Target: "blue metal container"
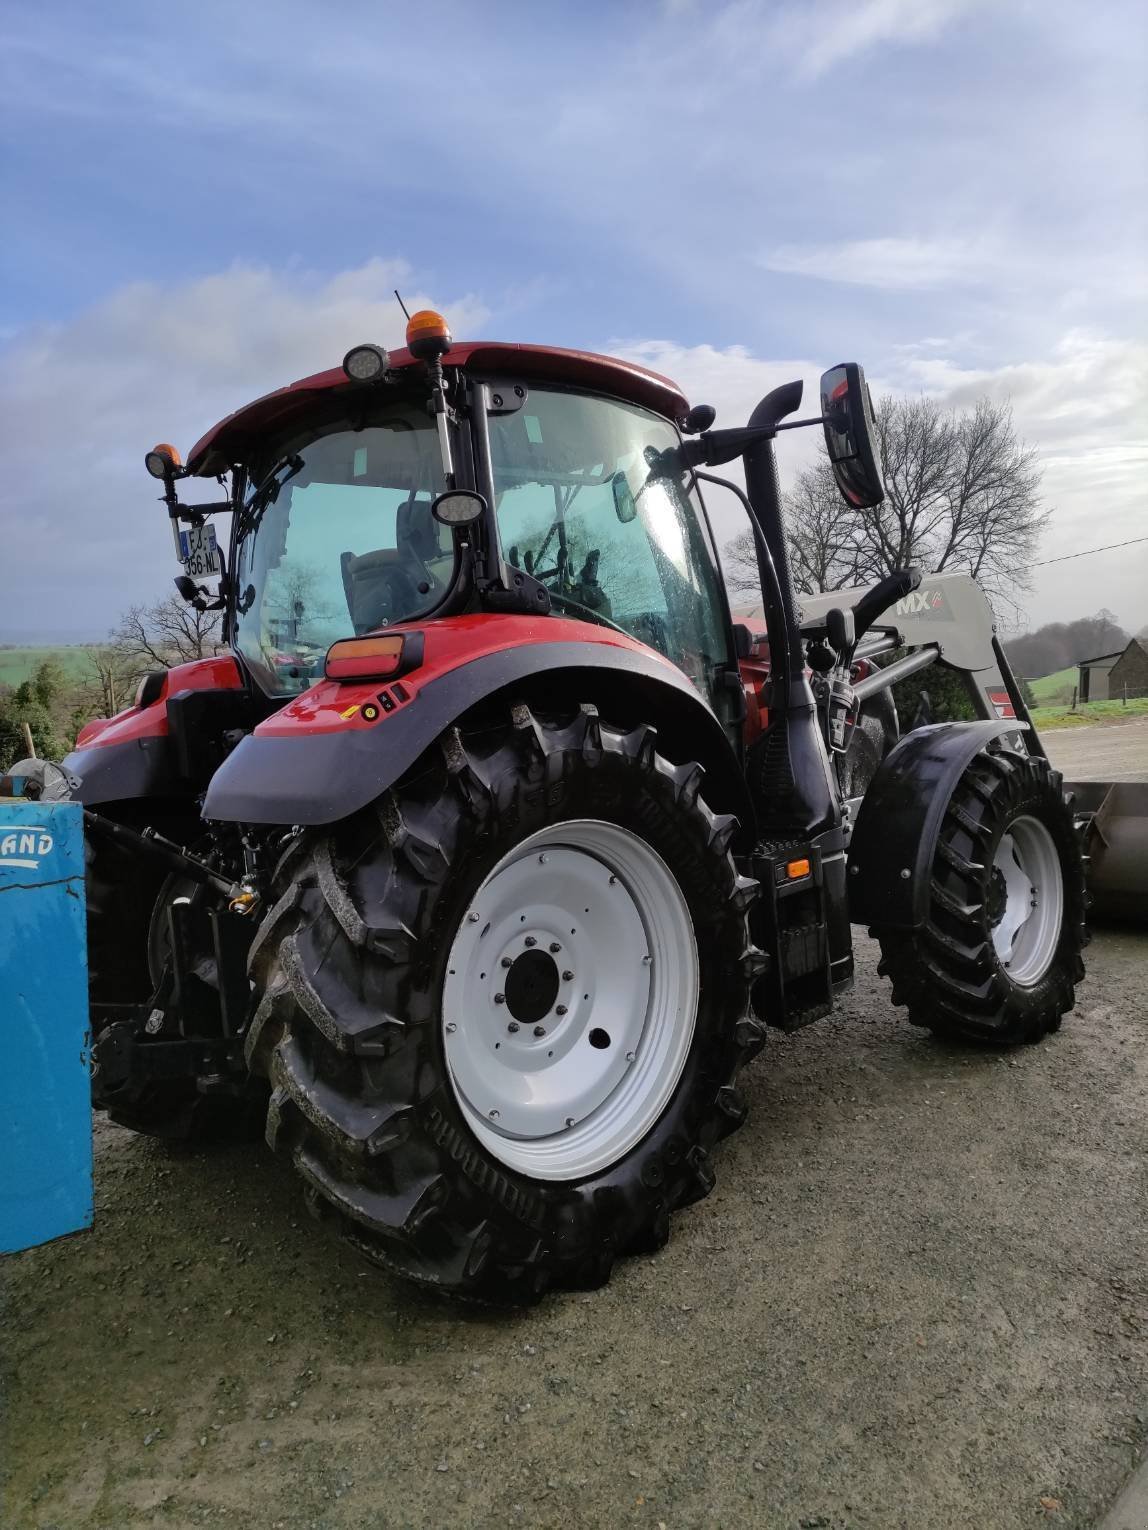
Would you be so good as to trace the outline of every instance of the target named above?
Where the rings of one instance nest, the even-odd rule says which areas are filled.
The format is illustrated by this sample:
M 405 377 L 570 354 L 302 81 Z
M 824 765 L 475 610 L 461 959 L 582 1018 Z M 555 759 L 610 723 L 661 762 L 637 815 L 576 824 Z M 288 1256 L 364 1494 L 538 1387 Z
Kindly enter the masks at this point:
M 93 1209 L 83 825 L 81 805 L 70 802 L 38 802 L 0 798 L 0 1253 L 9 1253 L 91 1226 Z

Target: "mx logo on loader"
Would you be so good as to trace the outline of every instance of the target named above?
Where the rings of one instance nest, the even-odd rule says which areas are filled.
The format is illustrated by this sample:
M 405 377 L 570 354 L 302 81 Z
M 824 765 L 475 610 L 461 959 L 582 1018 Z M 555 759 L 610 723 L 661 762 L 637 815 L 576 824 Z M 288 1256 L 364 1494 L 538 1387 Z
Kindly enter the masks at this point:
M 901 616 L 935 615 L 946 617 L 950 616 L 943 590 L 920 588 L 897 601 L 894 614 Z
M 49 854 L 53 847 L 53 834 L 36 827 L 17 826 L 13 829 L 6 829 L 0 837 L 0 867 L 9 866 L 37 870 L 43 857 Z

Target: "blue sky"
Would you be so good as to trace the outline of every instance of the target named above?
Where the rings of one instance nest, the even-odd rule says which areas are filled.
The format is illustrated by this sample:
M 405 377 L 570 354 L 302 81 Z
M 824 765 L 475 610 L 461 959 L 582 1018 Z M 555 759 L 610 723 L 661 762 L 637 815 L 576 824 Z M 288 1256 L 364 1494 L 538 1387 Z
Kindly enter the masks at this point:
M 57 625 L 99 633 L 126 604 L 170 589 L 170 537 L 139 461 L 154 438 L 188 446 L 218 416 L 279 383 L 335 363 L 354 340 L 399 336 L 391 286 L 447 310 L 456 332 L 611 350 L 645 359 L 734 423 L 772 383 L 857 356 L 879 390 L 1011 398 L 1018 427 L 1045 459 L 1044 500 L 1054 513 L 1041 558 L 1147 533 L 1145 289 L 1148 20 L 1138 0 L 1090 6 L 979 0 L 846 0 L 455 5 L 429 0 L 415 7 L 353 1 L 60 4 L 6 9 L 1 23 L 4 227 L 0 265 L 3 629 Z M 1027 609 L 1035 623 L 1110 606 L 1132 628 L 1148 623 L 1148 545 L 1039 570 Z M 787 441 L 784 472 L 814 445 Z M 739 528 L 723 508 L 721 535 Z

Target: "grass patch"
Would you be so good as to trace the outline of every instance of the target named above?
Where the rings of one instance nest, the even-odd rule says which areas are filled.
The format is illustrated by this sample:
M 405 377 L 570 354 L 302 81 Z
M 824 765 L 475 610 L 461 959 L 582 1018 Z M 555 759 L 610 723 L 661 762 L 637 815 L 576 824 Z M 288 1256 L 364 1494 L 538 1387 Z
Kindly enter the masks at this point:
M 1031 709 L 1031 715 L 1038 731 L 1042 731 L 1086 726 L 1101 721 L 1117 721 L 1130 720 L 1138 716 L 1148 715 L 1148 697 L 1129 699 L 1126 705 L 1120 700 L 1106 700 L 1088 704 L 1071 711 L 1068 706 L 1048 706 Z
M 50 658 L 58 661 L 71 679 L 79 681 L 93 678 L 87 659 L 87 648 L 78 646 L 0 647 L 0 685 L 15 687 L 30 679 L 41 663 Z
M 1049 706 L 1069 703 L 1078 678 L 1077 666 L 1073 665 L 1051 674 L 1028 682 L 1039 706 Z

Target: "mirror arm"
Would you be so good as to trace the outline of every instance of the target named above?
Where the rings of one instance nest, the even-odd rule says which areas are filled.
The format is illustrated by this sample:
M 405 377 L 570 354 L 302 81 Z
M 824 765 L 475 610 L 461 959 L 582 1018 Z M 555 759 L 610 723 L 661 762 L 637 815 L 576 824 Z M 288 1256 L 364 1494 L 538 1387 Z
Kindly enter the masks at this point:
M 671 449 L 678 464 L 684 467 L 719 466 L 734 460 L 752 446 L 775 435 L 776 426 L 772 425 L 708 431 L 697 438 L 682 442 L 678 448 Z
M 685 467 L 692 468 L 703 465 L 712 467 L 728 463 L 752 447 L 775 436 L 776 432 L 826 424 L 826 416 L 820 416 L 783 423 L 775 423 L 705 432 L 695 439 L 682 442 L 676 450 L 677 460 Z
M 778 424 L 775 428 L 777 431 L 797 429 L 817 425 L 822 425 L 832 422 L 829 416 L 820 415 L 815 417 Z

